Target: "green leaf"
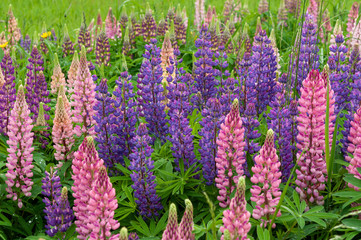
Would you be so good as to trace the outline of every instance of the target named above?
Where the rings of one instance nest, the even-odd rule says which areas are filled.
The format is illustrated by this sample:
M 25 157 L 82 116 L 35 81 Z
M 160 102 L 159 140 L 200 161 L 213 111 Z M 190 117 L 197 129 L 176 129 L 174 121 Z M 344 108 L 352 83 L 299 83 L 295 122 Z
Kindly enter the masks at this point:
M 343 224 L 349 228 L 350 228 L 359 232 L 361 232 L 361 220 L 359 219 L 345 219 L 341 221 Z
M 352 184 L 352 185 L 356 187 L 361 188 L 361 179 L 356 178 L 353 176 L 351 175 L 353 174 L 345 174 L 346 176 L 344 178 L 345 181 Z
M 313 216 L 305 216 L 305 218 L 309 219 L 309 220 L 314 222 L 320 225 L 325 228 L 326 228 L 326 223 L 324 221 L 317 217 Z

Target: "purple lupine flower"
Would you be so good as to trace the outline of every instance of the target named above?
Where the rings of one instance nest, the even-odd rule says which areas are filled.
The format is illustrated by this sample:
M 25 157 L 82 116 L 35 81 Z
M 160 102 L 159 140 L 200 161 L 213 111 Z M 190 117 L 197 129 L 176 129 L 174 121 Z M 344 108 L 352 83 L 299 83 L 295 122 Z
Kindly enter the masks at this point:
M 139 238 L 136 232 L 132 232 L 130 233 L 129 234 L 128 239 L 131 240 L 139 240 Z
M 282 182 L 286 182 L 289 178 L 290 172 L 293 167 L 293 162 L 292 145 L 292 121 L 289 108 L 284 101 L 286 100 L 283 92 L 278 92 L 276 96 L 275 100 L 270 103 L 271 109 L 268 115 L 268 127 L 274 130 L 275 134 L 275 140 L 278 142 L 279 160 L 281 162 Z
M 245 110 L 248 103 L 254 102 L 255 96 L 256 93 L 252 83 L 250 80 L 249 76 L 250 72 L 250 67 L 252 64 L 251 58 L 251 54 L 250 53 L 246 51 L 243 56 L 243 58 L 240 64 L 240 67 L 237 69 L 238 79 L 239 98 L 240 102 L 240 113 L 243 114 Z
M 151 159 L 151 155 L 153 150 L 149 144 L 151 139 L 148 135 L 147 126 L 143 123 L 141 123 L 137 131 L 137 135 L 133 139 L 134 148 L 133 149 L 133 153 L 129 155 L 131 162 L 129 169 L 132 170 L 131 178 L 134 183 L 132 187 L 134 190 L 134 196 L 136 199 L 135 201 L 138 206 L 140 213 L 143 217 L 150 218 L 159 216 L 159 211 L 163 208 L 161 204 L 160 199 L 156 193 L 155 186 L 156 188 L 155 180 L 155 176 L 152 170 L 154 167 L 154 163 Z
M 295 61 L 294 65 L 293 78 L 293 83 L 296 87 L 298 93 L 302 85 L 303 80 L 307 77 L 309 72 L 313 69 L 318 69 L 319 65 L 319 58 L 318 53 L 319 49 L 317 45 L 318 40 L 317 39 L 317 24 L 314 18 L 310 15 L 306 13 L 305 20 L 303 24 L 303 27 L 301 35 L 300 44 L 300 49 L 298 59 L 298 69 L 296 69 L 297 63 L 297 57 L 293 60 Z
M 51 35 L 52 41 L 56 43 L 57 42 L 57 38 L 54 28 L 52 28 L 51 31 Z
M 273 50 L 271 43 L 266 34 L 265 30 L 260 30 L 259 34 L 255 36 L 253 45 L 252 49 L 253 53 L 251 60 L 252 64 L 249 71 L 249 80 L 256 92 L 255 100 L 255 104 L 257 115 L 261 113 L 266 109 L 269 104 L 274 98 L 276 93 L 275 89 L 276 83 L 276 73 L 277 67 L 276 56 Z
M 78 39 L 78 46 L 81 51 L 81 46 L 84 45 L 88 54 L 89 53 L 92 51 L 91 40 L 90 32 L 87 29 L 83 23 L 80 28 Z
M 54 172 L 52 167 L 50 173 L 45 170 L 45 178 L 41 180 L 43 184 L 42 186 L 43 192 L 41 193 L 45 196 L 43 200 L 45 204 L 44 214 L 46 214 L 45 218 L 47 222 L 45 228 L 47 229 L 46 232 L 50 237 L 54 237 L 57 232 L 66 232 L 69 227 L 71 226 L 74 216 L 68 200 L 67 193 L 67 187 L 61 188 L 60 178 L 57 174 L 57 171 Z
M 104 64 L 104 66 L 110 66 L 110 48 L 109 41 L 104 32 L 103 32 L 98 36 L 96 44 L 96 62 L 100 67 L 100 65 Z
M 202 164 L 203 177 L 205 178 L 207 185 L 212 185 L 217 173 L 216 164 L 215 160 L 217 152 L 217 147 L 216 142 L 220 128 L 221 124 L 224 120 L 224 118 L 222 106 L 219 100 L 215 98 L 210 98 L 207 103 L 206 107 L 203 109 L 202 113 L 203 119 L 198 123 L 203 127 L 198 134 L 202 137 L 199 142 L 199 150 L 201 157 L 200 161 Z
M 31 40 L 28 34 L 26 34 L 25 38 L 22 37 L 21 39 L 20 46 L 27 52 L 29 52 L 31 47 Z
M 166 142 L 166 137 L 168 130 L 166 115 L 164 111 L 165 107 L 164 103 L 162 102 L 165 98 L 163 94 L 164 89 L 162 85 L 163 72 L 162 70 L 160 54 L 161 50 L 155 45 L 157 41 L 156 39 L 152 39 L 150 44 L 145 46 L 146 51 L 143 55 L 144 59 L 138 77 L 138 114 L 145 117 L 150 134 L 154 136 L 153 138 L 159 138 L 162 142 Z
M 165 20 L 163 18 L 159 21 L 157 29 L 157 36 L 164 36 L 168 29 L 168 26 Z
M 222 84 L 223 86 L 219 88 L 220 97 L 220 101 L 222 105 L 223 111 L 223 115 L 226 115 L 230 111 L 233 100 L 237 98 L 238 100 L 239 93 L 239 89 L 240 88 L 236 87 L 234 76 L 233 78 L 233 74 L 232 76 L 224 80 Z
M 74 44 L 71 40 L 69 36 L 68 30 L 66 24 L 64 27 L 64 34 L 62 47 L 64 56 L 73 55 L 74 53 Z
M 217 62 L 212 60 L 213 56 L 211 40 L 211 36 L 208 31 L 206 26 L 202 26 L 199 36 L 194 45 L 198 48 L 196 53 L 193 55 L 198 59 L 193 63 L 196 68 L 194 71 L 195 77 L 194 75 L 195 85 L 194 83 L 195 93 L 200 92 L 201 100 L 198 93 L 191 98 L 195 108 L 202 110 L 209 99 L 215 96 L 217 92 L 217 88 L 215 87 L 219 84 L 215 78 L 215 72 L 213 68 L 217 65 Z M 197 107 L 197 103 L 201 105 Z
M 0 114 L 0 132 L 7 135 L 10 115 L 10 113 L 14 105 L 16 98 L 15 80 L 14 73 L 14 69 L 10 55 L 6 52 L 0 64 L 1 67 L 0 70 L 2 73 L 4 81 L 3 85 L 0 88 L 0 112 L 3 114 Z
M 40 101 L 38 115 L 35 125 L 34 123 L 34 126 L 42 126 L 46 127 L 45 129 L 40 131 L 36 131 L 36 134 L 34 138 L 40 143 L 42 148 L 45 149 L 48 144 L 50 133 L 48 132 L 50 128 L 48 123 L 46 122 L 44 112 L 44 104 L 41 102 Z
M 298 132 L 297 128 L 298 120 L 297 122 L 298 110 L 298 101 L 296 100 L 291 100 L 290 103 L 289 107 L 291 123 L 291 145 L 293 158 L 297 157 L 296 156 L 297 150 L 296 145 Z
M 244 113 L 244 117 L 242 119 L 245 130 L 245 141 L 246 143 L 245 150 L 248 154 L 252 155 L 260 150 L 261 146 L 256 142 L 254 140 L 258 139 L 261 135 L 256 129 L 260 124 L 258 120 L 255 105 L 254 103 L 248 103 L 246 107 L 246 109 Z M 247 174 L 247 168 L 245 171 L 246 171 Z
M 151 40 L 151 39 L 155 38 L 156 34 L 156 30 L 157 28 L 155 20 L 153 16 L 152 10 L 150 8 L 148 4 L 147 9 L 144 18 L 142 22 L 141 28 L 142 32 L 142 36 L 144 37 L 144 41 L 146 42 L 150 42 Z
M 186 42 L 186 37 L 187 27 L 184 23 L 181 11 L 180 6 L 177 8 L 177 12 L 174 18 L 174 22 L 175 38 L 183 44 L 187 43 Z
M 50 102 L 50 99 L 48 98 L 49 92 L 47 89 L 47 83 L 44 76 L 43 71 L 44 71 L 43 64 L 43 59 L 36 46 L 34 46 L 29 59 L 29 63 L 27 66 L 28 70 L 26 80 L 26 97 L 29 102 L 29 108 L 32 114 L 31 118 L 35 121 L 38 115 L 39 103 L 42 102 L 46 104 Z M 44 105 L 44 110 L 49 111 L 51 107 Z M 45 119 L 49 121 L 49 115 L 45 113 Z
M 119 163 L 124 165 L 123 152 L 124 146 L 119 139 L 121 136 L 115 136 L 115 130 L 118 126 L 123 124 L 116 121 L 115 114 L 116 108 L 120 107 L 111 96 L 109 92 L 108 93 L 107 79 L 103 78 L 100 83 L 95 89 L 96 93 L 95 98 L 97 101 L 94 107 L 94 109 L 96 112 L 94 119 L 96 123 L 95 127 L 95 131 L 97 134 L 94 141 L 98 142 L 99 149 L 98 153 L 99 153 L 100 158 L 104 160 L 104 164 L 109 170 L 112 175 L 116 175 L 115 164 Z

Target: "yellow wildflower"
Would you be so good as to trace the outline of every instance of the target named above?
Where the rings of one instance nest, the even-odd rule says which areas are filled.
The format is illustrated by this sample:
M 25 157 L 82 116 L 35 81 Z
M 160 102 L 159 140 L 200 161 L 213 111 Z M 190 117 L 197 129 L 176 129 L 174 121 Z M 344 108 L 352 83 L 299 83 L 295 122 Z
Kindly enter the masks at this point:
M 50 31 L 48 32 L 44 32 L 41 36 L 42 38 L 46 38 L 51 36 L 51 32 Z
M 6 43 L 0 45 L 0 48 L 5 48 L 8 44 L 8 42 L 4 42 Z

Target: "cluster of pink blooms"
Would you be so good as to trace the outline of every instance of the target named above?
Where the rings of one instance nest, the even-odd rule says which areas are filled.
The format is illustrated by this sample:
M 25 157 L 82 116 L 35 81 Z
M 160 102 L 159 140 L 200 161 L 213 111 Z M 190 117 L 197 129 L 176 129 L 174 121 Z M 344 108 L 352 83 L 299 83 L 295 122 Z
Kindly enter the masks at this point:
M 6 175 L 7 179 L 6 182 L 7 186 L 6 190 L 8 193 L 7 197 L 12 199 L 18 202 L 18 207 L 22 208 L 23 204 L 21 198 L 22 193 L 26 196 L 31 196 L 31 191 L 33 183 L 31 179 L 33 175 L 32 170 L 33 166 L 32 162 L 33 158 L 32 152 L 35 150 L 32 146 L 34 133 L 31 132 L 33 127 L 29 109 L 25 99 L 24 89 L 22 85 L 20 85 L 14 107 L 11 112 L 9 122 L 7 135 L 10 137 L 6 144 L 9 144 L 7 161 L 6 165 L 8 169 Z
M 51 93 L 53 94 L 57 94 L 61 85 L 65 86 L 65 78 L 60 66 L 57 54 L 55 52 L 54 61 L 54 65 L 53 74 L 51 78 L 52 79 L 51 84 Z
M 357 170 L 357 168 L 361 167 L 361 138 L 358 136 L 361 136 L 361 107 L 354 113 L 354 117 L 351 122 L 350 135 L 349 133 L 348 139 L 350 142 L 347 151 L 353 155 L 353 157 L 346 155 L 345 158 L 350 164 L 347 168 L 348 172 L 352 174 L 357 178 L 361 179 L 361 175 Z M 358 188 L 349 183 L 349 186 L 354 188 L 355 190 L 359 190 Z
M 197 27 L 198 31 L 201 27 L 202 22 L 205 17 L 205 0 L 196 0 L 195 3 L 195 10 L 194 25 Z

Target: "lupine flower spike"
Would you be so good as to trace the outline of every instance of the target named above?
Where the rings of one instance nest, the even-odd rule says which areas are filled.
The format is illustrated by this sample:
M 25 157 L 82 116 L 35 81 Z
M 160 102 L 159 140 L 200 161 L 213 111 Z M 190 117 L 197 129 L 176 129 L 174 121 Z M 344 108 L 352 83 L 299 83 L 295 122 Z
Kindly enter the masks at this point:
M 244 139 L 244 130 L 239 112 L 239 104 L 237 98 L 233 102 L 231 109 L 224 122 L 221 126 L 221 129 L 217 141 L 218 148 L 217 149 L 216 165 L 217 169 L 217 176 L 215 180 L 217 186 L 219 190 L 219 195 L 217 198 L 220 202 L 220 206 L 224 208 L 228 206 L 230 202 L 230 195 L 233 191 L 238 181 L 238 178 L 244 174 L 243 165 L 246 161 L 244 154 L 244 148 L 245 144 Z
M 40 101 L 39 107 L 39 111 L 38 116 L 36 122 L 34 126 L 40 126 L 47 127 L 43 130 L 37 131 L 36 137 L 35 137 L 41 145 L 41 146 L 44 150 L 48 144 L 48 139 L 50 135 L 48 132 L 49 128 L 50 129 L 48 124 L 45 119 L 44 110 L 44 104 L 41 102 Z
M 71 65 L 68 72 L 68 77 L 67 84 L 69 93 L 72 94 L 74 90 L 74 84 L 76 80 L 79 67 L 80 63 L 79 60 L 78 53 L 79 52 L 75 51 L 72 61 Z
M 178 228 L 179 230 L 179 234 L 180 240 L 194 240 L 195 238 L 195 234 L 192 233 L 193 229 L 193 206 L 190 200 L 188 199 L 185 200 L 186 208 L 184 214 Z
M 248 240 L 247 234 L 251 228 L 251 224 L 249 223 L 249 219 L 251 214 L 246 210 L 245 190 L 246 187 L 245 182 L 245 177 L 241 176 L 238 181 L 235 195 L 231 200 L 229 209 L 225 210 L 223 213 L 223 226 L 221 226 L 220 231 L 224 234 L 221 238 L 221 240 L 228 240 L 226 239 L 232 240 L 236 239 L 243 240 Z
M 63 72 L 62 74 L 61 66 L 60 66 L 57 54 L 55 53 L 54 59 L 54 63 L 53 74 L 51 78 L 52 79 L 51 84 L 51 92 L 52 94 L 56 94 L 59 92 L 59 88 L 61 85 L 65 85 L 65 78 Z
M 63 53 L 65 57 L 69 55 L 75 54 L 74 53 L 74 44 L 71 40 L 69 36 L 68 30 L 66 25 L 64 25 L 64 34 L 62 47 L 63 49 Z
M 12 199 L 18 202 L 18 207 L 22 208 L 23 205 L 21 197 L 23 193 L 27 197 L 31 196 L 31 191 L 33 183 L 31 179 L 33 175 L 32 170 L 33 166 L 32 162 L 34 157 L 32 153 L 34 149 L 32 146 L 34 134 L 31 131 L 33 127 L 29 109 L 25 99 L 24 88 L 20 84 L 14 108 L 11 111 L 9 122 L 7 135 L 9 136 L 9 140 L 6 141 L 9 146 L 6 166 L 8 170 L 6 174 L 6 181 L 7 186 L 6 190 L 8 193 L 7 197 Z
M 252 169 L 253 175 L 251 178 L 251 182 L 254 184 L 250 190 L 252 194 L 251 201 L 255 202 L 256 204 L 255 208 L 252 215 L 255 219 L 261 219 L 261 226 L 265 227 L 269 224 L 278 204 L 280 198 L 281 192 L 279 188 L 281 181 L 280 163 L 278 159 L 277 152 L 274 145 L 274 133 L 272 129 L 268 130 L 265 142 L 259 153 L 255 158 L 255 165 Z M 279 217 L 282 215 L 280 210 L 277 215 Z M 273 224 L 272 228 L 275 228 L 276 224 Z
M 120 230 L 119 239 L 120 240 L 128 240 L 128 231 L 126 227 L 124 227 Z
M 169 210 L 168 223 L 164 232 L 163 231 L 162 240 L 180 240 L 178 229 L 177 210 L 175 205 L 173 202 L 170 206 Z
M 9 7 L 8 16 L 7 31 L 9 35 L 8 37 L 11 45 L 14 45 L 20 40 L 21 36 L 20 28 L 18 28 L 18 25 L 17 20 L 14 15 L 12 10 L 12 6 L 11 3 Z

